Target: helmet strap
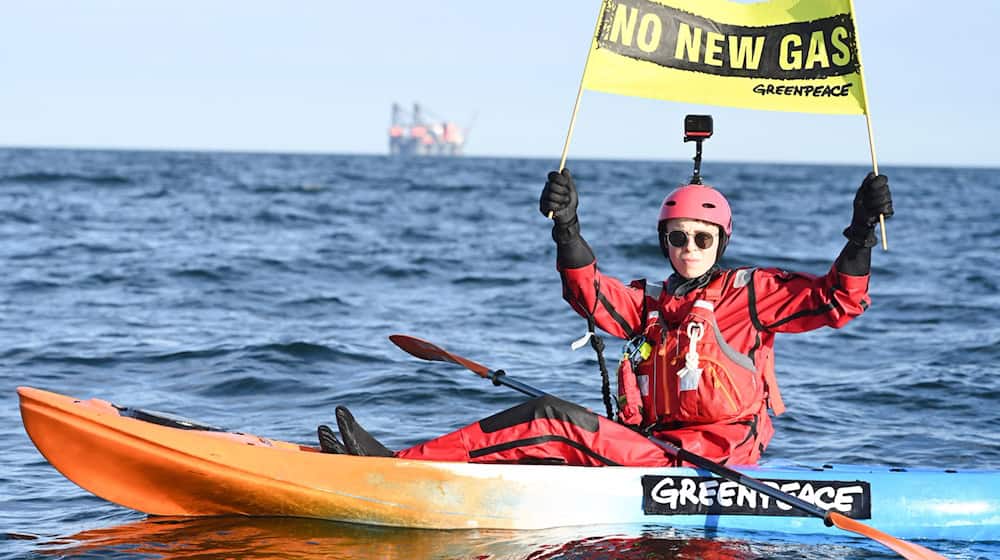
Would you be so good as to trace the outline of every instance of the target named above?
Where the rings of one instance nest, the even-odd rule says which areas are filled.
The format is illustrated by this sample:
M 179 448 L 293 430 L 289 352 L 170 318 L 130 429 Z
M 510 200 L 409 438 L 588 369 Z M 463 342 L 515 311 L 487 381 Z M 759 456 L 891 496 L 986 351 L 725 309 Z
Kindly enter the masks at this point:
M 719 265 L 726 249 L 729 241 L 729 236 L 725 232 L 721 226 L 719 228 L 719 237 L 718 242 L 719 246 L 717 252 L 715 264 Z

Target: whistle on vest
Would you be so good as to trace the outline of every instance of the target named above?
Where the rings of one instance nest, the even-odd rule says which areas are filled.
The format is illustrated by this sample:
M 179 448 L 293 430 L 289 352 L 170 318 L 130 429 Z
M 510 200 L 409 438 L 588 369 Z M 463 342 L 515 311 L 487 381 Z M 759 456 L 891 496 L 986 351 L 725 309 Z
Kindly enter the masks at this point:
M 697 344 L 704 335 L 704 325 L 694 322 L 687 324 L 687 335 L 689 340 L 688 351 L 685 355 L 685 366 L 676 373 L 680 378 L 680 391 L 693 390 L 697 390 L 701 375 L 703 371 L 699 366 L 700 357 L 697 351 Z

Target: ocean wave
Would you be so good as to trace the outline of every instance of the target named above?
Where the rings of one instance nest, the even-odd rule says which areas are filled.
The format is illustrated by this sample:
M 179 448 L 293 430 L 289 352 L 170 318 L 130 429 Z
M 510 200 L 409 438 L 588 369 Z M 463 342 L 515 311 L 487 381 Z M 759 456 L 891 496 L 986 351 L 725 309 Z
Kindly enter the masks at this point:
M 419 266 L 406 266 L 403 264 L 386 264 L 372 268 L 371 276 L 382 277 L 386 279 L 394 280 L 420 278 L 425 278 L 431 276 L 431 271 L 427 267 Z
M 72 173 L 42 172 L 30 172 L 3 176 L 0 176 L 0 185 L 44 185 L 64 183 L 77 183 L 101 186 L 112 186 L 127 185 L 133 183 L 130 178 L 117 175 L 87 175 Z
M 324 223 L 327 219 L 320 214 L 311 214 L 303 210 L 286 208 L 281 209 L 269 208 L 253 214 L 252 219 L 262 224 L 271 225 L 314 223 Z
M 148 355 L 142 355 L 136 356 L 142 361 L 148 363 L 168 363 L 180 361 L 197 361 L 226 356 L 231 354 L 237 350 L 229 347 L 213 347 L 196 350 L 183 350 L 179 351 Z
M 225 380 L 204 384 L 196 390 L 196 394 L 202 397 L 222 397 L 229 399 L 241 396 L 249 396 L 261 394 L 271 394 L 276 395 L 295 392 L 301 389 L 301 384 L 290 378 L 277 378 L 270 376 L 248 375 L 230 376 Z
M 17 223 L 23 225 L 39 224 L 38 218 L 26 212 L 7 209 L 4 209 L 0 211 L 0 223 L 5 224 Z
M 291 299 L 286 299 L 281 302 L 281 306 L 316 306 L 320 307 L 335 306 L 339 306 L 352 307 L 353 305 L 349 300 L 333 295 L 312 295 L 303 297 L 294 297 Z
M 236 268 L 226 265 L 221 265 L 213 268 L 186 268 L 176 269 L 169 271 L 169 275 L 174 278 L 210 282 L 214 283 L 221 282 L 234 278 L 237 274 Z
M 272 183 L 239 183 L 238 187 L 243 190 L 254 194 L 263 195 L 288 194 L 321 194 L 330 187 L 320 182 L 305 182 L 303 183 L 292 183 L 288 184 Z
M 350 350 L 342 348 L 338 349 L 327 345 L 302 341 L 293 341 L 295 342 L 269 344 L 245 347 L 241 350 L 248 355 L 260 357 L 265 354 L 277 355 L 294 358 L 299 361 L 340 363 L 344 361 L 348 361 L 368 363 L 380 360 L 369 353 L 356 350 Z
M 172 194 L 169 188 L 161 186 L 159 187 L 152 188 L 133 194 L 131 198 L 142 200 L 151 200 L 168 198 Z
M 459 286 L 486 287 L 514 287 L 521 286 L 531 281 L 529 277 L 508 277 L 486 276 L 463 276 L 452 279 L 451 284 Z
M 29 293 L 44 292 L 63 288 L 68 283 L 59 281 L 35 279 L 19 280 L 7 285 L 12 292 L 20 292 Z
M 955 344 L 943 345 L 943 351 L 932 361 L 928 365 L 939 367 L 952 367 L 971 363 L 980 364 L 990 364 L 983 367 L 984 371 L 992 371 L 1000 374 L 1000 339 L 995 339 L 996 335 L 986 334 L 973 344 Z
M 107 354 L 91 354 L 69 350 L 62 351 L 48 347 L 14 347 L 0 354 L 0 359 L 17 363 L 21 366 L 38 366 L 42 365 L 75 366 L 124 370 L 128 366 L 183 364 L 195 365 L 199 368 L 217 369 L 219 363 L 246 364 L 241 366 L 249 370 L 263 364 L 280 364 L 293 367 L 297 364 L 356 364 L 361 363 L 372 365 L 387 362 L 383 352 L 372 352 L 365 349 L 303 341 L 286 342 L 243 345 L 229 344 L 165 352 L 159 352 L 149 347 L 121 348 Z
M 612 245 L 612 250 L 615 254 L 616 258 L 621 258 L 631 260 L 652 262 L 654 261 L 663 262 L 665 266 L 669 267 L 657 242 L 655 232 L 652 232 L 647 239 L 631 243 L 621 243 Z

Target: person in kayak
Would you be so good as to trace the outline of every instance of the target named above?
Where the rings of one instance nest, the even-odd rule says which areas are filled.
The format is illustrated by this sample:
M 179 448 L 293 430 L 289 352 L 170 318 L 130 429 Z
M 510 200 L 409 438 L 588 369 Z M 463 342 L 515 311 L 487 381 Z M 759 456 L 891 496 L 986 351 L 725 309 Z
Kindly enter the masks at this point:
M 599 271 L 593 251 L 580 234 L 577 190 L 569 170 L 550 173 L 540 198 L 540 211 L 554 219 L 552 235 L 557 247 L 557 267 L 562 279 L 564 299 L 591 325 L 628 341 L 618 372 L 617 422 L 552 396 L 541 396 L 451 433 L 398 452 L 389 451 L 359 425 L 346 408 L 337 407 L 337 421 L 345 443 L 341 445 L 329 428 L 320 426 L 321 447 L 329 452 L 447 461 L 545 463 L 584 465 L 672 466 L 678 462 L 646 438 L 650 435 L 712 460 L 735 465 L 756 464 L 774 433 L 769 408 L 776 416 L 784 411 L 774 372 L 773 346 L 776 333 L 809 331 L 826 326 L 839 328 L 868 308 L 871 249 L 876 243 L 874 228 L 881 214 L 891 218 L 893 211 L 887 176 L 868 174 L 855 194 L 851 224 L 843 232 L 848 241 L 826 276 L 819 276 L 770 268 L 722 269 L 719 263 L 733 232 L 730 204 L 720 191 L 699 183 L 681 186 L 666 197 L 660 209 L 657 226 L 660 249 L 675 271 L 663 282 L 634 281 L 627 285 Z

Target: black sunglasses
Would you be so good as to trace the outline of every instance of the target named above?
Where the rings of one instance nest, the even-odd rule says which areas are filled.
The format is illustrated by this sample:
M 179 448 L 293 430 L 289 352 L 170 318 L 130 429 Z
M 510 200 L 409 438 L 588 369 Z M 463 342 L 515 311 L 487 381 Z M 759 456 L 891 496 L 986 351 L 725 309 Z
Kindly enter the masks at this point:
M 671 246 L 678 248 L 682 248 L 687 246 L 689 236 L 687 232 L 680 230 L 674 230 L 667 233 L 667 240 Z M 708 232 L 695 232 L 694 237 L 695 245 L 702 250 L 706 250 L 712 247 L 716 236 Z

